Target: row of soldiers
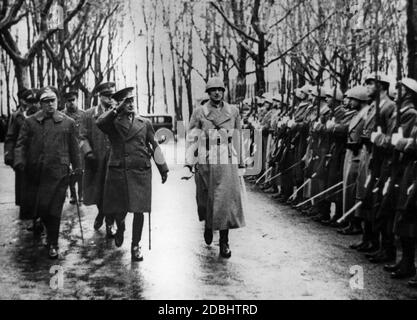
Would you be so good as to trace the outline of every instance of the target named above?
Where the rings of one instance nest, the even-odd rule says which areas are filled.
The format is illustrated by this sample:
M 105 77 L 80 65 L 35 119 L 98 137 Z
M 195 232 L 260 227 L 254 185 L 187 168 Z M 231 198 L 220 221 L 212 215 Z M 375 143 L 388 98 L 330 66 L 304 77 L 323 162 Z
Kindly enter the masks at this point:
M 15 203 L 20 207 L 19 216 L 21 220 L 30 222 L 28 227 L 37 237 L 45 233 L 49 257 L 54 260 L 59 257 L 58 238 L 63 206 L 69 184 L 71 197 L 70 203 L 78 206 L 83 203 L 88 206 L 96 204 L 98 211 L 94 224 L 94 229 L 99 231 L 105 220 L 107 237 L 114 238 L 117 246 L 123 244 L 124 219 L 117 221 L 113 212 L 105 216 L 104 209 L 106 182 L 108 191 L 113 183 L 108 183 L 106 175 L 109 171 L 108 167 L 111 154 L 111 135 L 103 128 L 99 128 L 97 121 L 101 116 L 108 115 L 112 117 L 116 105 L 120 105 L 115 113 L 133 119 L 132 112 L 126 110 L 133 106 L 131 89 L 116 91 L 115 83 L 109 82 L 98 85 L 95 89 L 99 103 L 85 112 L 78 107 L 78 91 L 70 90 L 60 95 L 54 86 L 40 89 L 23 89 L 18 92 L 19 105 L 10 118 L 4 146 L 4 163 L 15 170 Z M 142 256 L 138 246 L 143 225 L 143 215 L 134 218 L 139 222 L 134 225 L 135 250 L 132 249 L 132 259 L 141 260 Z M 123 207 L 118 206 L 120 213 L 126 211 Z M 113 191 L 116 197 L 124 198 Z M 118 228 L 116 232 L 114 225 L 116 221 Z M 147 136 L 154 137 L 145 130 Z M 61 95 L 64 101 L 58 100 Z M 145 167 L 150 169 L 150 164 Z M 141 157 L 145 158 L 145 152 Z
M 350 248 L 365 254 L 371 263 L 382 264 L 394 279 L 410 278 L 416 275 L 415 258 L 417 231 L 417 81 L 408 77 L 400 80 L 395 90 L 391 90 L 389 77 L 377 72 L 366 77 L 364 85 L 351 88 L 343 94 L 337 87 L 331 88 L 307 85 L 296 89 L 292 97 L 264 95 L 257 97 L 252 108 L 242 108 L 244 128 L 262 130 L 262 173 L 247 180 L 258 184 L 265 192 L 274 194 L 273 198 L 300 211 L 304 215 L 327 226 L 334 227 L 342 235 L 362 235 L 361 242 L 352 244 Z M 401 259 L 397 259 L 397 237 L 402 251 Z M 409 282 L 410 286 L 417 287 L 417 277 Z M 334 203 L 335 211 L 330 210 Z

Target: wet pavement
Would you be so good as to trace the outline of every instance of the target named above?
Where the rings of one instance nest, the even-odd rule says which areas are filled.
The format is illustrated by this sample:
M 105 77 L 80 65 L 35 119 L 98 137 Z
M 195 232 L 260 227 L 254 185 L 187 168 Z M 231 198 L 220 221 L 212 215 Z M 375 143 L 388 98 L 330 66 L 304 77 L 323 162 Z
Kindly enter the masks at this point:
M 99 232 L 94 231 L 93 224 L 96 213 L 96 207 L 81 206 L 82 223 L 85 241 L 82 243 L 76 207 L 66 202 L 61 225 L 60 244 L 61 258 L 56 261 L 48 261 L 46 249 L 33 239 L 32 235 L 18 219 L 18 209 L 14 204 L 14 172 L 0 163 L 0 299 L 201 299 L 242 299 L 246 300 L 305 299 L 416 299 L 417 291 L 407 288 L 406 281 L 392 281 L 379 265 L 372 265 L 360 254 L 348 249 L 349 244 L 358 240 L 358 236 L 344 237 L 329 229 L 300 216 L 297 212 L 277 203 L 248 183 L 248 199 L 246 217 L 247 227 L 230 231 L 231 259 L 226 260 L 219 257 L 218 236 L 216 232 L 212 246 L 205 245 L 203 238 L 204 227 L 198 220 L 196 208 L 194 182 L 181 180 L 184 171 L 181 165 L 174 165 L 171 157 L 171 170 L 167 183 L 162 186 L 157 169 L 153 169 L 152 251 L 148 250 L 148 219 L 146 214 L 142 245 L 144 256 L 144 262 L 131 263 L 130 247 L 132 214 L 127 215 L 125 241 L 121 248 L 116 248 L 113 241 L 105 238 L 104 226 Z M 363 289 L 353 286 L 350 272 L 352 267 L 363 271 Z M 54 266 L 62 276 L 57 289 L 53 270 Z M 3 145 L 0 146 L 2 160 Z

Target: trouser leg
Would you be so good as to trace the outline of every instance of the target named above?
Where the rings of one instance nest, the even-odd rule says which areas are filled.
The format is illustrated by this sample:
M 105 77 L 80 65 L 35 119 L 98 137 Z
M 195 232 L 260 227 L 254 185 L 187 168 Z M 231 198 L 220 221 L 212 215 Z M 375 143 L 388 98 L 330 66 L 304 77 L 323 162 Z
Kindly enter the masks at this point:
M 228 244 L 229 240 L 229 231 L 228 229 L 226 230 L 220 230 L 220 243 L 224 243 Z
M 46 228 L 47 234 L 47 241 L 48 245 L 51 245 L 58 246 L 58 242 L 60 225 L 61 218 L 60 216 L 56 217 L 56 216 L 47 215 L 42 218 L 42 221 Z
M 134 215 L 132 227 L 132 246 L 137 246 L 141 240 L 144 222 L 144 214 L 142 213 L 134 213 Z

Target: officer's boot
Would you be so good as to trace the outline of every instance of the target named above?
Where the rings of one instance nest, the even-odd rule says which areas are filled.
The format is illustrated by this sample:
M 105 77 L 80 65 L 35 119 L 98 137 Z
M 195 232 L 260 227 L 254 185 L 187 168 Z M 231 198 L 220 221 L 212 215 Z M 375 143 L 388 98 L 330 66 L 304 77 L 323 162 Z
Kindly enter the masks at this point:
M 379 252 L 372 256 L 368 257 L 370 262 L 373 263 L 392 263 L 396 261 L 396 248 L 394 242 L 394 235 L 387 225 L 382 232 L 381 243 L 381 248 Z
M 220 233 L 220 253 L 221 257 L 226 258 L 230 258 L 231 256 L 231 250 L 230 250 L 228 242 L 229 240 L 228 238 L 229 230 L 221 230 Z
M 415 239 L 413 238 L 405 237 L 401 239 L 403 254 L 403 262 L 399 269 L 391 274 L 391 278 L 396 279 L 402 279 L 412 277 L 416 275 L 416 268 L 414 263 L 415 257 Z
M 114 239 L 115 237 L 115 244 L 117 247 L 121 247 L 123 244 L 124 239 L 125 223 L 125 219 L 121 217 L 116 217 L 115 221 L 116 221 L 117 230 Z

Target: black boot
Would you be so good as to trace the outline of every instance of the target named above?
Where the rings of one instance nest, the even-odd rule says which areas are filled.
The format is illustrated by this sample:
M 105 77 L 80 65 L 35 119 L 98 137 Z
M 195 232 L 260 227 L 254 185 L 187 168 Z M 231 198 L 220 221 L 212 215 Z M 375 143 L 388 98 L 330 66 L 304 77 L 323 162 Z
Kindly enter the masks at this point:
M 211 244 L 213 240 L 213 233 L 212 229 L 206 228 L 205 228 L 204 232 L 204 236 L 205 242 L 207 245 L 211 245 Z
M 125 221 L 123 218 L 122 220 L 116 219 L 117 230 L 114 238 L 115 240 L 115 244 L 117 247 L 121 247 L 123 245 L 124 237 L 125 225 Z
M 231 251 L 229 247 L 228 240 L 229 240 L 228 237 L 229 230 L 221 230 L 220 233 L 220 256 L 224 258 L 230 258 L 231 256 Z
M 143 256 L 140 245 L 139 244 L 135 245 L 132 244 L 131 247 L 131 257 L 132 261 L 137 261 L 135 262 L 143 261 Z
M 402 263 L 399 268 L 399 269 L 391 273 L 391 278 L 396 279 L 401 279 L 408 278 L 412 277 L 416 275 L 416 268 L 414 263 L 415 255 L 415 238 L 402 237 L 401 241 L 403 253 Z

